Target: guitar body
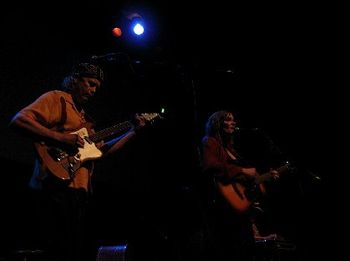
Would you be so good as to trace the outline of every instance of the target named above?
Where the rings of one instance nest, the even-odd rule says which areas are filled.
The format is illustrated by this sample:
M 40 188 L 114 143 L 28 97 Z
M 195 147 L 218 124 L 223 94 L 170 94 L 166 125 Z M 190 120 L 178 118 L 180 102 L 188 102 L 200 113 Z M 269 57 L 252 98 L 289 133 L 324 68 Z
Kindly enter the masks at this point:
M 243 213 L 249 210 L 249 209 L 254 202 L 254 199 L 249 197 L 248 194 L 247 187 L 244 185 L 238 182 L 228 183 L 223 183 L 219 181 L 215 181 L 215 182 L 217 189 L 221 195 L 225 198 L 226 202 L 238 213 Z M 260 184 L 259 187 L 260 189 Z
M 243 175 L 238 175 L 236 179 L 230 183 L 223 183 L 217 180 L 215 180 L 216 187 L 218 191 L 232 208 L 238 213 L 243 213 L 249 210 L 250 208 L 256 201 L 265 191 L 263 184 L 263 182 L 270 180 L 274 177 L 271 172 L 268 172 L 255 177 L 248 178 Z M 279 175 L 291 169 L 290 163 L 286 162 L 285 164 L 276 170 Z
M 49 170 L 57 177 L 63 180 L 70 180 L 73 178 L 76 171 L 85 161 L 93 160 L 102 157 L 102 152 L 97 148 L 95 144 L 89 140 L 89 135 L 87 130 L 85 127 L 71 133 L 73 134 L 77 134 L 82 137 L 85 142 L 83 147 L 75 149 L 66 148 L 52 145 L 42 142 L 35 143 L 34 145 L 38 154 L 40 158 L 46 165 Z

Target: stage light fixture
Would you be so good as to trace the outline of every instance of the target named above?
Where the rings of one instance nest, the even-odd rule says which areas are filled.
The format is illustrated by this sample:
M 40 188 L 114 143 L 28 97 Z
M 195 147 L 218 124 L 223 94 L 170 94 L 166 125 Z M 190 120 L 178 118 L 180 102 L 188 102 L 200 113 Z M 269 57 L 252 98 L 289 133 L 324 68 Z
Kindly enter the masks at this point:
M 130 13 L 127 17 L 127 18 L 130 22 L 130 28 L 135 35 L 140 36 L 145 32 L 145 24 L 141 15 L 137 13 Z

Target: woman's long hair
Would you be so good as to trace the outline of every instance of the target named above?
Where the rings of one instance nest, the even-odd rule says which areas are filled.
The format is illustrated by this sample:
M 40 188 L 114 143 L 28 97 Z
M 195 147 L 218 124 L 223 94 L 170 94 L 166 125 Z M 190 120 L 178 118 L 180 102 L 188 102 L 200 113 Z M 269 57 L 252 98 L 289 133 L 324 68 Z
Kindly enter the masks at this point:
M 205 133 L 207 137 L 212 137 L 218 140 L 218 141 L 222 146 L 227 147 L 232 147 L 233 143 L 233 139 L 232 135 L 228 136 L 229 135 L 225 135 L 223 128 L 224 128 L 224 122 L 228 115 L 233 114 L 230 112 L 225 110 L 221 110 L 221 111 L 214 112 L 208 119 L 206 123 Z

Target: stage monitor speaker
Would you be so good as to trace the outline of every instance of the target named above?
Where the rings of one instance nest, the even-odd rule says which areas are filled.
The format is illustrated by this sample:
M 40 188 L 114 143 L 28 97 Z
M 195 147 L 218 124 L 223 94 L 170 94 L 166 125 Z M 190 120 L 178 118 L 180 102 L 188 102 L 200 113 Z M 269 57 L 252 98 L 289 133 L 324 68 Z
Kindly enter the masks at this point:
M 126 261 L 126 259 L 127 245 L 118 245 L 114 246 L 103 246 L 99 247 L 97 255 L 96 261 Z

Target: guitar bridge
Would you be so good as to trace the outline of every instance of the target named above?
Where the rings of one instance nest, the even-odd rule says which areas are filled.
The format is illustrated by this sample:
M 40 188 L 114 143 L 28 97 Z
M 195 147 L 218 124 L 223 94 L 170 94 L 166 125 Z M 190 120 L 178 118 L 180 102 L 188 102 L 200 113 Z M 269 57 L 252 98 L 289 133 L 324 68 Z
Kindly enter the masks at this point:
M 51 148 L 47 150 L 49 151 L 48 152 L 50 156 L 54 159 L 59 162 L 66 158 L 69 155 L 66 152 L 60 149 L 56 148 Z
M 73 179 L 75 175 L 75 173 L 80 166 L 80 161 L 78 160 L 74 157 L 68 157 L 67 168 L 66 168 L 68 173 L 69 173 L 70 178 Z

